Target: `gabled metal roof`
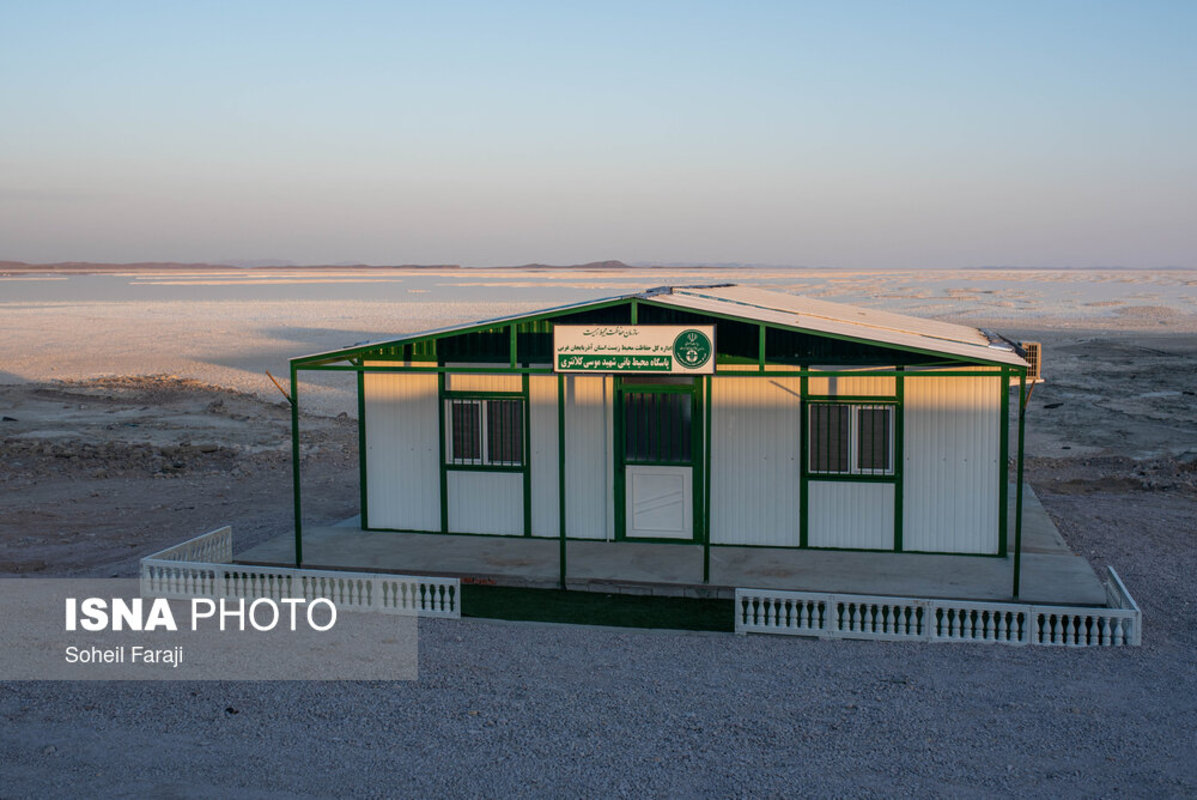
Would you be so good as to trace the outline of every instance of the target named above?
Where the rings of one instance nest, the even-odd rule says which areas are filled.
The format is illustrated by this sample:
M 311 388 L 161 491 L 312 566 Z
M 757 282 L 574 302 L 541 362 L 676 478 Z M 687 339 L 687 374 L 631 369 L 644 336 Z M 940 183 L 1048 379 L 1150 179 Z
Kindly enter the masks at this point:
M 297 361 L 328 358 L 370 348 L 387 346 L 428 338 L 437 338 L 457 332 L 475 331 L 536 318 L 543 319 L 586 309 L 637 299 L 654 304 L 792 329 L 826 334 L 833 337 L 1026 368 L 1027 363 L 1007 340 L 967 326 L 731 284 L 705 286 L 661 286 L 630 294 L 619 295 L 409 334 L 396 338 L 360 344 L 347 348 L 291 359 Z
M 653 299 L 663 304 L 719 314 L 739 316 L 761 322 L 847 338 L 1026 367 L 1026 363 L 1004 339 L 996 343 L 981 330 L 966 326 L 849 305 L 813 299 L 737 285 L 705 287 L 676 287 L 668 294 L 655 295 Z

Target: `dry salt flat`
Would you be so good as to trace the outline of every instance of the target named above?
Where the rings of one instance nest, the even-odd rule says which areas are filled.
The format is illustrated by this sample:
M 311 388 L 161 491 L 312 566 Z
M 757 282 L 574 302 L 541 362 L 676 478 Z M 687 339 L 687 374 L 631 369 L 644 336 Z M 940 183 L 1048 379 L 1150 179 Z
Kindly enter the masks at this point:
M 364 341 L 664 285 L 739 282 L 853 304 L 995 328 L 1014 335 L 1023 330 L 1147 333 L 1197 333 L 1197 271 L 960 270 L 923 272 L 811 270 L 630 268 L 579 272 L 559 270 L 461 270 L 443 271 L 390 269 L 313 271 L 276 269 L 187 272 L 0 276 L 0 382 L 87 378 L 104 375 L 177 374 L 265 397 L 278 397 L 264 371 L 285 376 L 287 358 Z M 328 389 L 317 382 L 308 397 L 310 409 L 356 413 L 344 380 L 324 377 Z
M 630 270 L 584 275 L 538 271 L 383 275 L 368 283 L 348 283 L 361 275 L 264 272 L 185 276 L 73 276 L 64 282 L 0 281 L 0 383 L 163 372 L 248 391 L 273 404 L 279 398 L 262 371 L 284 372 L 287 357 L 358 341 L 665 283 L 749 282 L 835 300 L 996 327 L 1013 336 L 1045 340 L 1048 380 L 1032 396 L 1032 481 L 1072 546 L 1096 564 L 1114 563 L 1144 610 L 1143 647 L 1096 650 L 806 640 L 477 621 L 420 621 L 420 678 L 413 682 L 0 683 L 0 797 L 89 796 L 251 797 L 416 796 L 615 797 L 766 796 L 859 797 L 927 796 L 1191 797 L 1197 794 L 1197 607 L 1193 602 L 1197 501 L 1192 490 L 1193 367 L 1197 362 L 1197 274 L 1190 272 L 906 272 Z M 50 530 L 138 530 L 141 515 L 156 520 L 214 515 L 252 521 L 261 534 L 289 521 L 285 471 L 264 469 L 233 482 L 222 477 L 131 481 L 117 508 L 107 498 L 114 479 L 94 480 L 47 456 L 48 473 L 18 478 L 21 493 L 51 488 L 59 498 Z M 271 405 L 232 395 L 225 402 L 269 445 Z M 305 389 L 323 414 L 352 409 L 337 386 Z M 132 573 L 139 553 L 157 548 L 148 536 L 102 566 Z

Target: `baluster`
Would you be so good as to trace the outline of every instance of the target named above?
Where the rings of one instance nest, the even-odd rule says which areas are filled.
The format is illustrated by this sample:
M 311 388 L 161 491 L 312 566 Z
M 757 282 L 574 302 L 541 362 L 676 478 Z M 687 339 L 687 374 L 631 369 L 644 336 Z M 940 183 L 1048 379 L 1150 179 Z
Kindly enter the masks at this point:
M 1114 625 L 1113 640 L 1113 646 L 1122 646 L 1124 643 L 1124 632 L 1121 617 L 1115 617 L 1113 621 Z

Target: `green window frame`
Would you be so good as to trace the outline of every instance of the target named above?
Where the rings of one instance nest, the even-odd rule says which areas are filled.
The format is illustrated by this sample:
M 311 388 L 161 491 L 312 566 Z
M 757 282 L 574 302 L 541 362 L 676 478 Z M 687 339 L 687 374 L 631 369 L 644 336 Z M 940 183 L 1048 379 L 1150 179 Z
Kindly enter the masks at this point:
M 492 398 L 451 397 L 445 399 L 446 466 L 495 467 L 521 467 L 525 463 L 524 440 L 525 401 L 522 397 Z
M 840 476 L 891 476 L 895 474 L 895 406 L 891 404 L 818 402 L 808 404 L 808 473 L 813 476 L 831 475 Z

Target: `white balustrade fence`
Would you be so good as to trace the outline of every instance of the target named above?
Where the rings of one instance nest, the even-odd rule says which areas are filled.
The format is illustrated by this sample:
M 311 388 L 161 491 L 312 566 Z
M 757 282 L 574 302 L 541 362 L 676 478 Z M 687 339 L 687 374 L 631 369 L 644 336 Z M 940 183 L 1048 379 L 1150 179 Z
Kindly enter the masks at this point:
M 1114 570 L 1109 567 L 1108 607 L 1039 606 L 1010 603 L 963 601 L 748 589 L 737 589 L 735 601 L 735 631 L 740 634 L 751 632 L 815 636 L 826 638 L 854 638 L 901 641 L 987 642 L 1071 646 L 1075 647 L 1141 645 L 1141 612 Z
M 319 598 L 329 599 L 341 610 L 356 610 L 450 618 L 460 618 L 460 581 L 455 578 L 448 578 L 293 568 L 248 566 L 228 563 L 232 558 L 232 529 L 225 527 L 140 560 L 141 595 L 145 597 L 186 598 L 197 597 L 259 599 L 303 598 L 309 601 Z M 215 556 L 211 561 L 192 558 L 200 554 Z
M 147 558 L 157 560 L 224 563 L 231 562 L 233 557 L 232 532 L 229 525 L 193 538 L 158 552 Z

